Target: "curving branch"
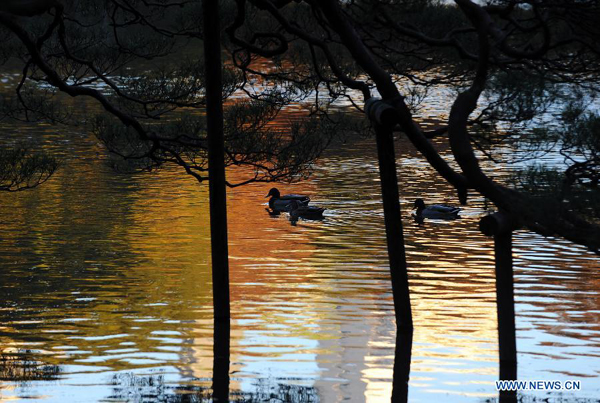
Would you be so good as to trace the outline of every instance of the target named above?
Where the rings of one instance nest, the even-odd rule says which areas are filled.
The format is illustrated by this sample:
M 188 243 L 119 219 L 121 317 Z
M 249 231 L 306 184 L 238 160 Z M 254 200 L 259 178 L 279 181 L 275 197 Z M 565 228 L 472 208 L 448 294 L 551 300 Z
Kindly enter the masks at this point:
M 600 249 L 600 227 L 559 206 L 552 207 L 554 216 L 536 208 L 540 201 L 493 181 L 482 170 L 472 144 L 478 143 L 469 131 L 470 125 L 481 122 L 481 117 L 470 121 L 469 116 L 475 111 L 493 70 L 499 68 L 508 72 L 526 69 L 540 72 L 550 67 L 552 74 L 549 79 L 577 82 L 597 69 L 595 64 L 586 62 L 586 51 L 594 52 L 592 45 L 587 44 L 587 39 L 554 35 L 552 30 L 557 18 L 563 22 L 565 17 L 557 17 L 549 4 L 536 3 L 527 15 L 519 5 L 526 2 L 509 2 L 502 6 L 481 6 L 470 0 L 455 0 L 456 4 L 470 26 L 453 29 L 441 37 L 429 36 L 406 24 L 391 19 L 391 13 L 378 15 L 374 20 L 386 28 L 391 36 L 377 35 L 366 27 L 358 31 L 348 11 L 354 6 L 360 10 L 360 3 L 347 4 L 335 0 L 309 1 L 301 2 L 310 5 L 314 17 L 324 33 L 318 38 L 311 36 L 284 16 L 281 6 L 266 0 L 247 0 L 250 4 L 270 14 L 291 37 L 302 39 L 309 46 L 311 59 L 315 65 L 315 49 L 328 49 L 334 46 L 341 46 L 361 69 L 367 78 L 373 80 L 377 90 L 387 102 L 395 108 L 400 128 L 437 172 L 457 189 L 462 202 L 466 202 L 466 189 L 474 189 L 491 200 L 502 210 L 518 216 L 522 224 L 543 235 L 558 235 L 596 251 Z M 405 100 L 395 84 L 394 77 L 382 64 L 394 66 L 396 62 L 385 54 L 393 51 L 392 38 L 404 38 L 415 53 L 409 55 L 418 59 L 419 44 L 433 48 L 453 48 L 461 59 L 476 62 L 476 70 L 466 90 L 460 92 L 453 103 L 447 125 L 438 130 L 424 133 L 413 119 Z M 427 139 L 447 133 L 454 156 L 462 172 L 457 172 L 448 165 Z M 323 75 L 320 66 L 312 66 L 317 78 L 328 85 L 333 84 Z M 459 35 L 470 36 L 471 43 L 467 46 L 458 40 Z M 568 48 L 578 44 L 582 45 L 582 50 L 574 53 Z M 336 61 L 326 58 L 330 69 L 335 70 Z M 363 98 L 368 99 L 371 95 L 363 93 Z M 240 19 L 238 27 L 244 26 Z M 245 48 L 251 54 L 253 49 Z

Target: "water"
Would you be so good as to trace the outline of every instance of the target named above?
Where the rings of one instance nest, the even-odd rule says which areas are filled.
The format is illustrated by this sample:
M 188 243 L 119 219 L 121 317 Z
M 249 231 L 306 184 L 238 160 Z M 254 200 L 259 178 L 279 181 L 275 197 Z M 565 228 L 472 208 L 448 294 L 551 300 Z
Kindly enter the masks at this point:
M 63 157 L 62 168 L 49 182 L 32 191 L 0 195 L 0 365 L 0 400 L 25 400 L 51 402 L 194 401 L 206 396 L 212 382 L 212 313 L 207 188 L 173 167 L 151 174 L 124 175 L 107 168 L 105 151 L 91 138 L 74 130 L 40 126 L 35 133 L 4 125 L 4 133 L 35 136 L 44 148 Z M 302 221 L 293 227 L 284 215 L 272 217 L 265 210 L 269 184 L 254 184 L 228 191 L 232 311 L 231 352 L 231 398 L 265 402 L 270 395 L 294 402 L 388 402 L 391 395 L 395 345 L 395 331 L 374 140 L 365 137 L 336 145 L 318 162 L 312 179 L 295 185 L 278 185 L 280 191 L 309 194 L 314 204 L 328 208 L 323 222 Z M 499 373 L 492 241 L 479 233 L 477 222 L 490 206 L 474 195 L 458 221 L 416 223 L 409 214 L 415 198 L 422 197 L 428 202 L 457 202 L 453 190 L 436 176 L 405 139 L 397 139 L 399 173 L 415 327 L 409 390 L 409 401 L 481 402 L 497 397 L 494 385 Z M 582 380 L 582 391 L 548 394 L 554 398 L 597 398 L 600 394 L 600 265 L 596 256 L 562 239 L 546 239 L 526 231 L 518 231 L 514 240 L 519 379 Z M 486 168 L 499 179 L 510 173 L 497 167 Z M 244 172 L 229 171 L 230 179 L 244 179 Z M 527 397 L 548 397 L 546 392 L 526 393 Z M 442 154 L 450 153 L 439 141 Z

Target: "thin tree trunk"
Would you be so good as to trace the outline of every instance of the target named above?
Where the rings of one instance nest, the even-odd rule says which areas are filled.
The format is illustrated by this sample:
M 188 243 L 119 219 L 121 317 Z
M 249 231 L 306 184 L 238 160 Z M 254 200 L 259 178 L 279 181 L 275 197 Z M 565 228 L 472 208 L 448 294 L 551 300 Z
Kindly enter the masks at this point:
M 380 125 L 375 126 L 381 185 L 386 233 L 387 246 L 389 258 L 395 313 L 397 328 L 399 332 L 412 332 L 413 328 L 405 249 L 399 199 L 398 182 L 397 178 L 393 136 L 391 129 Z
M 396 339 L 395 357 L 393 371 L 393 386 L 391 400 L 392 403 L 405 403 L 408 401 L 408 397 L 411 360 L 413 332 L 398 332 Z
M 512 258 L 512 244 L 511 239 L 512 235 L 509 231 L 508 233 L 496 234 L 494 238 L 495 242 L 495 264 L 496 278 L 497 310 L 499 334 L 499 351 L 501 364 L 506 364 L 500 366 L 500 380 L 516 380 L 516 337 L 515 322 L 514 299 L 514 288 Z
M 230 324 L 227 320 L 223 322 L 215 323 L 213 339 L 213 375 L 212 396 L 214 402 L 229 402 L 229 390 L 230 344 Z
M 514 300 L 514 287 L 512 257 L 512 232 L 498 233 L 494 236 L 495 244 L 495 262 L 498 324 L 500 366 L 499 364 L 500 376 L 500 380 L 517 380 L 517 357 Z M 516 391 L 500 391 L 500 399 L 501 403 L 516 402 Z
M 218 0 L 203 0 L 204 28 L 204 52 L 205 56 L 208 146 L 210 209 L 211 244 L 214 318 L 214 349 L 213 398 L 217 401 L 228 401 L 229 375 L 230 305 L 229 296 L 229 279 L 228 252 L 224 150 L 223 120 L 220 29 Z
M 494 237 L 496 289 L 498 332 L 499 340 L 500 380 L 517 380 L 517 357 L 514 300 L 514 285 L 512 251 L 512 236 L 513 230 L 519 227 L 519 222 L 514 217 L 503 212 L 498 212 L 484 217 L 480 220 L 479 227 L 483 234 Z M 517 391 L 500 391 L 500 403 L 517 402 Z
M 388 253 L 389 257 L 395 312 L 398 331 L 412 331 L 413 329 L 403 231 L 400 210 L 395 158 L 394 145 L 391 128 L 382 126 L 380 121 L 375 123 L 377 146 L 384 212 Z M 337 0 L 321 0 L 319 7 L 331 24 L 343 43 L 356 61 L 374 81 L 383 99 L 388 100 L 401 100 L 394 106 L 400 108 L 405 116 L 400 121 L 407 120 L 406 116 L 410 117 L 410 114 L 389 74 L 377 63 L 344 13 L 340 4 Z M 373 115 L 368 117 L 373 120 Z

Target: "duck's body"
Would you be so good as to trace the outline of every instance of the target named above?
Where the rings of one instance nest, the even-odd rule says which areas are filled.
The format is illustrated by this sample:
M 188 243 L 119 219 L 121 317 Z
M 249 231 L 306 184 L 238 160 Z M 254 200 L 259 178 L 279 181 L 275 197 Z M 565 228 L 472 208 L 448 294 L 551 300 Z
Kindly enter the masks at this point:
M 301 206 L 307 206 L 310 200 L 309 196 L 291 194 L 282 196 L 277 188 L 272 188 L 269 192 L 266 197 L 270 197 L 269 202 L 269 206 L 272 210 L 285 211 L 289 210 L 291 201 L 296 201 Z
M 326 208 L 322 208 L 314 206 L 301 205 L 295 200 L 291 200 L 289 207 L 289 211 L 290 221 L 295 222 L 300 218 L 312 220 L 320 220 L 324 219 L 323 214 Z
M 439 204 L 427 206 L 422 199 L 417 199 L 415 202 L 414 207 L 416 210 L 416 216 L 421 218 L 438 219 L 456 219 L 461 209 L 457 207 L 450 206 Z

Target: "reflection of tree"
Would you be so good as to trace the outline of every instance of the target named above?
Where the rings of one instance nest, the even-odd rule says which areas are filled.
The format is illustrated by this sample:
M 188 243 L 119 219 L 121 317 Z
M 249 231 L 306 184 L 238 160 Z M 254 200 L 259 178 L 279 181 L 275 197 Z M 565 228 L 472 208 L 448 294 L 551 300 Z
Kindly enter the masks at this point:
M 84 186 L 103 195 L 110 195 L 111 185 L 103 175 L 93 170 L 84 169 L 76 180 L 63 175 L 45 186 L 44 192 L 18 199 L 10 199 L 8 205 L 16 207 L 10 214 L 2 214 L 3 230 L 16 236 L 4 237 L 0 242 L 1 250 L 10 250 L 10 254 L 0 256 L 0 291 L 3 306 L 15 308 L 0 310 L 0 322 L 11 325 L 0 338 L 8 333 L 11 339 L 30 341 L 47 339 L 49 335 L 40 332 L 49 322 L 35 322 L 39 315 L 51 321 L 69 318 L 73 315 L 91 316 L 101 301 L 76 300 L 76 292 L 88 297 L 128 284 L 131 276 L 125 269 L 141 262 L 139 256 L 134 260 L 130 242 L 124 242 L 121 234 L 131 223 L 130 189 L 125 187 L 118 193 L 123 203 L 114 204 L 109 196 L 86 199 L 86 203 L 73 203 L 79 196 L 79 189 Z M 35 320 L 30 323 L 13 323 L 24 320 Z M 98 281 L 99 272 L 103 275 L 104 281 Z M 113 238 L 119 242 L 105 242 Z M 89 217 L 85 221 L 80 217 Z
M 404 403 L 408 401 L 408 384 L 410 377 L 410 369 L 412 350 L 412 342 L 413 336 L 412 332 L 397 332 L 393 377 L 393 381 L 392 402 L 397 403 Z
M 210 388 L 201 386 L 170 386 L 162 375 L 136 375 L 131 373 L 112 376 L 113 393 L 107 399 L 124 400 L 135 402 L 158 402 L 173 403 L 196 402 L 213 402 Z M 254 390 L 246 392 L 233 392 L 230 396 L 230 401 L 242 403 L 269 402 L 314 403 L 319 402 L 318 390 L 311 386 L 304 386 L 285 383 L 269 378 L 260 378 L 254 384 Z
M 151 335 L 152 331 L 188 332 L 187 323 L 205 318 L 204 313 L 198 313 L 189 307 L 210 305 L 209 273 L 196 267 L 204 268 L 209 246 L 196 240 L 206 235 L 202 222 L 206 214 L 203 204 L 192 204 L 189 198 L 175 198 L 170 202 L 173 209 L 166 212 L 159 210 L 161 200 L 166 200 L 175 186 L 202 195 L 194 184 L 172 175 L 151 181 L 162 186 L 149 187 L 147 182 L 128 177 L 124 181 L 116 180 L 104 170 L 90 169 L 91 161 L 82 157 L 73 167 L 81 173 L 74 178 L 61 174 L 44 186 L 43 192 L 27 192 L 16 195 L 2 194 L 0 220 L 3 224 L 2 232 L 11 236 L 0 236 L 0 294 L 1 298 L 0 321 L 4 327 L 0 332 L 0 346 L 38 341 L 45 342 L 44 348 L 54 352 L 42 359 L 57 364 L 101 355 L 118 344 L 124 339 L 87 340 L 82 337 L 101 338 L 111 334 L 128 334 L 145 352 L 157 352 L 156 347 L 162 343 Z M 174 240 L 166 236 L 173 225 L 188 237 Z M 199 219 L 199 224 L 181 218 L 178 214 L 185 209 Z M 78 347 L 66 357 L 52 347 L 65 346 Z M 126 365 L 121 360 L 131 357 L 115 357 L 110 363 L 121 368 Z M 178 250 L 182 255 L 173 259 L 173 250 Z M 153 225 L 143 225 L 150 216 Z M 144 230 L 143 244 L 140 239 L 140 229 Z M 80 193 L 83 186 L 88 190 L 85 194 Z M 177 272 L 179 277 L 164 274 Z M 161 303 L 153 307 L 149 302 Z M 180 300 L 189 301 L 184 306 Z
M 25 383 L 31 381 L 38 381 L 42 380 L 46 381 L 57 380 L 61 371 L 59 365 L 47 365 L 35 359 L 30 350 L 19 350 L 15 352 L 0 352 L 0 381 L 7 381 Z
M 246 403 L 263 402 L 288 402 L 292 403 L 319 402 L 317 389 L 313 387 L 281 383 L 270 379 L 262 378 L 257 380 L 256 385 L 256 391 L 245 393 L 240 393 L 233 401 Z
M 557 397 L 553 396 L 550 400 L 548 397 L 540 396 L 542 397 L 528 396 L 521 395 L 517 397 L 516 402 L 521 403 L 545 403 L 549 402 L 556 403 L 597 403 L 599 400 L 592 398 L 579 398 L 571 396 L 559 396 Z M 483 402 L 488 403 L 493 403 L 500 402 L 503 400 L 493 399 L 487 399 Z
M 24 146 L 20 146 L 10 149 L 6 149 L 0 148 L 0 191 L 19 191 L 33 188 L 47 181 L 53 174 L 57 168 L 57 161 L 44 153 L 35 153 Z

